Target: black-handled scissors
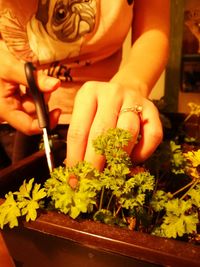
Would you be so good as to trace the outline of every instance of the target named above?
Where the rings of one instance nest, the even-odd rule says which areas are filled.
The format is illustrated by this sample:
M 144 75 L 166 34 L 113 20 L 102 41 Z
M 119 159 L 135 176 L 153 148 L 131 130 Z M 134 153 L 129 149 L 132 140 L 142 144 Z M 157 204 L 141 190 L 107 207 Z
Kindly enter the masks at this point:
M 44 99 L 44 95 L 42 93 L 39 89 L 35 80 L 35 73 L 36 69 L 34 65 L 30 62 L 26 62 L 25 65 L 25 72 L 27 81 L 31 95 L 33 98 L 35 105 L 37 115 L 39 124 L 39 126 L 43 131 L 43 135 L 44 145 L 49 171 L 52 172 L 53 170 L 53 160 L 48 136 L 49 124 L 49 116 L 48 107 L 45 103 Z

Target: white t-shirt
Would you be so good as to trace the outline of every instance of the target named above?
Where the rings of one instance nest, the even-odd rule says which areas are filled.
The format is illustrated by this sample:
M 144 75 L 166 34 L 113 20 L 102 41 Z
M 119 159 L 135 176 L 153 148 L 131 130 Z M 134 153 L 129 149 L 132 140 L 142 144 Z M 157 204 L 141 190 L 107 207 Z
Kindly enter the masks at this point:
M 91 80 L 108 81 L 117 71 L 121 61 L 121 48 L 124 40 L 131 26 L 133 11 L 133 0 L 78 0 L 31 0 L 27 1 L 21 0 L 0 0 L 0 29 L 1 35 L 9 50 L 19 59 L 25 61 L 31 61 L 38 64 L 38 68 L 43 68 L 50 75 L 60 78 L 62 81 L 62 86 L 53 93 L 49 101 L 50 109 L 60 107 L 63 112 L 59 123 L 69 123 L 70 117 L 73 107 L 73 102 L 77 91 L 85 81 Z

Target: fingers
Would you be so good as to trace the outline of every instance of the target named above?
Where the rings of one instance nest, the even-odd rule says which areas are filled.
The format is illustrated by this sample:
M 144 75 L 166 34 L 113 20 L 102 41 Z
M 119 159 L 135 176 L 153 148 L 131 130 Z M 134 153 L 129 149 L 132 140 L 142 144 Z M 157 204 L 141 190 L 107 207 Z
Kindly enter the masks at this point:
M 66 163 L 69 167 L 74 165 L 79 161 L 85 160 L 84 159 L 84 157 L 87 144 L 90 127 L 94 118 L 96 112 L 97 106 L 96 96 L 95 95 L 94 90 L 88 90 L 90 94 L 90 98 L 89 96 L 88 98 L 86 93 L 85 95 L 85 91 L 83 87 L 77 94 L 76 99 L 74 104 L 74 108 L 67 136 L 67 148 Z
M 45 93 L 45 92 L 49 93 L 54 91 L 56 89 L 61 85 L 61 81 L 59 79 L 52 77 L 50 77 L 43 73 L 43 71 L 38 71 L 37 74 L 36 80 L 37 79 L 38 86 L 41 90 L 42 91 Z
M 12 110 L 14 111 L 7 112 L 7 114 L 5 118 L 6 122 L 19 131 L 24 133 L 25 134 L 30 135 L 37 134 L 42 132 L 42 129 L 40 129 L 38 124 L 38 120 L 32 116 L 20 110 Z
M 100 135 L 105 132 L 110 128 L 114 128 L 116 127 L 117 119 L 118 118 L 116 110 L 118 109 L 117 106 L 119 106 L 119 102 L 111 103 L 112 98 L 108 98 L 103 101 L 102 102 L 99 98 L 99 103 L 98 108 L 91 126 L 88 138 L 88 140 L 84 159 L 89 162 L 95 167 L 100 170 L 102 170 L 104 166 L 105 160 L 106 159 L 102 156 L 97 154 L 95 150 L 93 145 L 93 141 Z
M 41 129 L 40 130 L 35 110 L 35 106 L 30 96 L 26 94 L 21 94 L 21 92 L 18 85 L 16 84 L 6 82 L 0 79 L 0 116 L 2 121 L 5 121 L 11 125 L 18 130 L 28 135 L 40 133 Z M 50 127 L 53 129 L 58 122 L 58 120 L 61 112 L 59 108 L 51 111 L 49 115 L 50 119 Z
M 55 127 L 58 123 L 59 118 L 61 114 L 61 109 L 56 109 L 52 110 L 49 114 L 50 122 L 50 129 L 56 128 Z
M 140 117 L 135 112 L 131 111 L 129 112 L 125 112 L 121 114 L 119 113 L 118 121 L 117 123 L 117 127 L 128 131 L 132 134 L 132 140 L 131 140 L 126 148 L 124 148 L 128 154 L 130 154 L 137 140 L 140 129 Z M 134 107 L 133 104 L 129 103 L 124 103 L 121 109 L 121 110 L 125 108 L 132 107 Z
M 8 112 L 6 117 L 6 121 L 16 129 L 21 132 L 27 135 L 31 135 L 38 134 L 42 132 L 42 129 L 39 127 L 38 120 L 34 115 L 30 115 L 26 113 L 21 110 L 13 110 L 12 112 Z M 54 109 L 56 110 L 52 110 L 49 114 L 50 120 L 50 127 L 51 129 L 55 127 L 57 125 L 59 117 L 61 112 L 60 109 Z
M 161 141 L 162 139 L 162 128 L 158 112 L 153 103 L 146 99 L 136 92 L 121 89 L 116 87 L 112 84 L 92 82 L 88 84 L 78 92 L 75 103 L 72 117 L 68 133 L 67 142 L 67 157 L 66 162 L 68 166 L 73 166 L 79 161 L 85 160 L 90 163 L 99 170 L 103 169 L 105 161 L 104 157 L 97 155 L 93 146 L 93 141 L 101 134 L 111 128 L 117 127 L 131 132 L 132 138 L 127 147 L 124 148 L 135 162 L 139 162 L 144 160 L 151 155 Z M 138 104 L 142 106 L 143 108 L 142 114 L 138 114 L 136 110 L 126 110 L 126 112 L 120 113 L 120 110 L 129 108 L 133 108 Z M 139 134 L 142 136 L 137 144 Z
M 39 128 L 35 113 L 35 106 L 31 97 L 31 96 L 25 93 L 25 89 L 22 93 L 21 87 L 27 87 L 27 83 L 24 66 L 24 63 L 15 58 L 10 52 L 1 46 L 0 53 L 2 60 L 0 68 L 0 119 L 7 122 L 15 128 L 24 133 L 29 135 L 34 134 L 41 132 Z M 40 71 L 36 71 L 36 80 L 38 84 L 39 89 L 45 93 L 45 100 L 50 93 L 60 86 L 60 81 L 55 78 L 47 76 L 42 70 L 38 70 Z M 50 114 L 50 124 L 51 128 L 55 127 L 58 121 L 60 114 L 60 110 L 53 110 Z
M 135 146 L 131 154 L 132 161 L 137 163 L 145 161 L 155 150 L 162 140 L 163 136 L 162 124 L 159 118 L 159 114 L 157 109 L 153 104 L 152 102 L 148 101 L 144 107 L 143 110 L 141 118 L 141 131 L 140 129 L 141 138 L 139 142 Z
M 1 63 L 0 70 L 0 76 L 3 80 L 23 85 L 28 86 L 24 69 L 24 63 L 20 61 L 16 58 L 8 51 L 1 49 L 0 52 L 1 58 L 3 59 Z M 37 72 L 36 78 L 39 88 L 44 92 L 51 92 L 60 86 L 60 82 L 59 79 L 52 77 L 47 76 L 42 70 L 38 71 Z
M 99 95 L 98 93 L 103 87 L 104 83 L 95 83 L 90 82 L 83 88 L 79 92 L 76 98 L 74 109 L 68 133 L 67 142 L 67 165 L 72 166 L 81 160 L 85 160 L 88 162 L 92 163 L 95 168 L 101 169 L 104 164 L 104 158 L 96 153 L 93 146 L 93 140 L 103 132 L 108 129 L 116 126 L 117 114 L 115 107 L 113 103 L 111 105 L 111 98 L 113 102 L 113 95 L 112 97 L 106 92 L 107 97 L 105 97 L 105 94 Z
M 34 114 L 35 112 L 35 105 L 32 98 L 29 95 L 25 94 L 21 96 L 21 105 L 24 111 L 29 114 Z
M 70 125 L 68 130 L 67 139 L 67 147 L 66 162 L 67 166 L 74 166 L 77 162 L 85 160 L 85 154 L 86 148 L 88 141 L 88 137 L 91 125 L 96 113 L 97 105 L 96 97 L 93 91 L 89 90 L 90 98 L 87 97 L 87 92 L 85 95 L 85 90 L 83 89 L 78 92 L 74 105 L 74 110 L 71 119 Z M 77 177 L 70 177 L 69 183 L 72 188 L 75 188 L 77 184 Z
M 36 113 L 35 104 L 32 99 L 29 95 L 26 94 L 21 97 L 21 102 L 22 110 L 26 113 L 32 117 L 36 117 Z M 53 129 L 58 123 L 59 118 L 61 114 L 61 109 L 58 108 L 53 110 L 48 114 L 49 118 L 49 124 L 50 129 Z

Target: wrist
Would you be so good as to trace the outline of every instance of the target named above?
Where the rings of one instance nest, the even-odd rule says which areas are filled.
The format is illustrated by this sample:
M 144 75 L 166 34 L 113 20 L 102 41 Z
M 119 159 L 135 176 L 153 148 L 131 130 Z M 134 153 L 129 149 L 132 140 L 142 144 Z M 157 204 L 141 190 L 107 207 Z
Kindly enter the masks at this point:
M 137 92 L 143 96 L 143 97 L 148 98 L 149 94 L 150 94 L 150 90 L 147 85 L 142 81 L 138 79 L 131 77 L 127 79 L 127 77 L 120 79 L 119 76 L 115 76 L 109 81 L 111 82 L 119 84 L 124 87 L 126 87 L 132 90 Z

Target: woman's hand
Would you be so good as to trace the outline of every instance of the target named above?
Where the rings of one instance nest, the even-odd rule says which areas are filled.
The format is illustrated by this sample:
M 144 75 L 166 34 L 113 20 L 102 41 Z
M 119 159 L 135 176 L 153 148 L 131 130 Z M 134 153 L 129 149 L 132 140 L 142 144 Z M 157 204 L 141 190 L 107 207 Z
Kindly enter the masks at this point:
M 132 139 L 127 148 L 126 149 L 131 156 L 134 162 L 139 162 L 144 160 L 152 154 L 162 139 L 162 128 L 157 109 L 152 102 L 142 96 L 138 88 L 126 88 L 114 82 L 87 82 L 79 91 L 77 94 L 67 139 L 67 165 L 72 166 L 82 159 L 92 163 L 97 168 L 101 170 L 104 165 L 104 158 L 95 153 L 92 143 L 95 138 L 108 129 L 116 127 L 128 130 L 132 133 Z M 140 115 L 133 111 L 121 112 L 120 111 L 127 108 L 135 107 L 137 105 L 142 106 L 142 111 Z M 141 134 L 141 138 L 137 144 L 138 135 Z
M 88 82 L 81 88 L 77 95 L 76 99 L 67 141 L 67 163 L 70 167 L 80 160 L 85 160 L 90 162 L 99 169 L 103 169 L 104 161 L 103 157 L 96 155 L 92 145 L 92 141 L 103 132 L 110 128 L 119 127 L 128 130 L 132 133 L 132 140 L 126 149 L 135 162 L 142 161 L 149 157 L 157 147 L 162 138 L 162 128 L 157 109 L 147 98 L 166 65 L 168 58 L 169 47 L 170 1 L 166 0 L 161 1 L 157 0 L 152 0 L 150 6 L 148 0 L 135 0 L 134 9 L 134 13 L 132 39 L 133 43 L 128 58 L 120 67 L 118 71 L 112 78 L 111 82 L 107 83 L 99 82 Z M 134 112 L 126 112 L 120 113 L 120 111 L 126 108 L 136 107 L 134 105 L 141 105 L 143 109 L 140 116 Z M 141 138 L 137 144 L 136 142 L 139 134 L 141 134 Z
M 41 132 L 41 129 L 39 129 L 38 123 L 35 112 L 35 107 L 32 99 L 28 92 L 25 88 L 27 84 L 24 68 L 24 64 L 16 59 L 10 52 L 0 48 L 0 55 L 2 59 L 0 69 L 0 121 L 5 121 L 11 125 L 18 130 L 24 133 L 29 135 L 34 134 Z M 50 77 L 46 76 L 42 71 L 37 71 L 37 81 L 38 85 L 42 92 L 47 95 L 57 88 L 60 84 L 60 80 Z M 60 109 L 56 109 L 50 112 L 50 123 L 52 128 L 56 125 L 60 114 Z

